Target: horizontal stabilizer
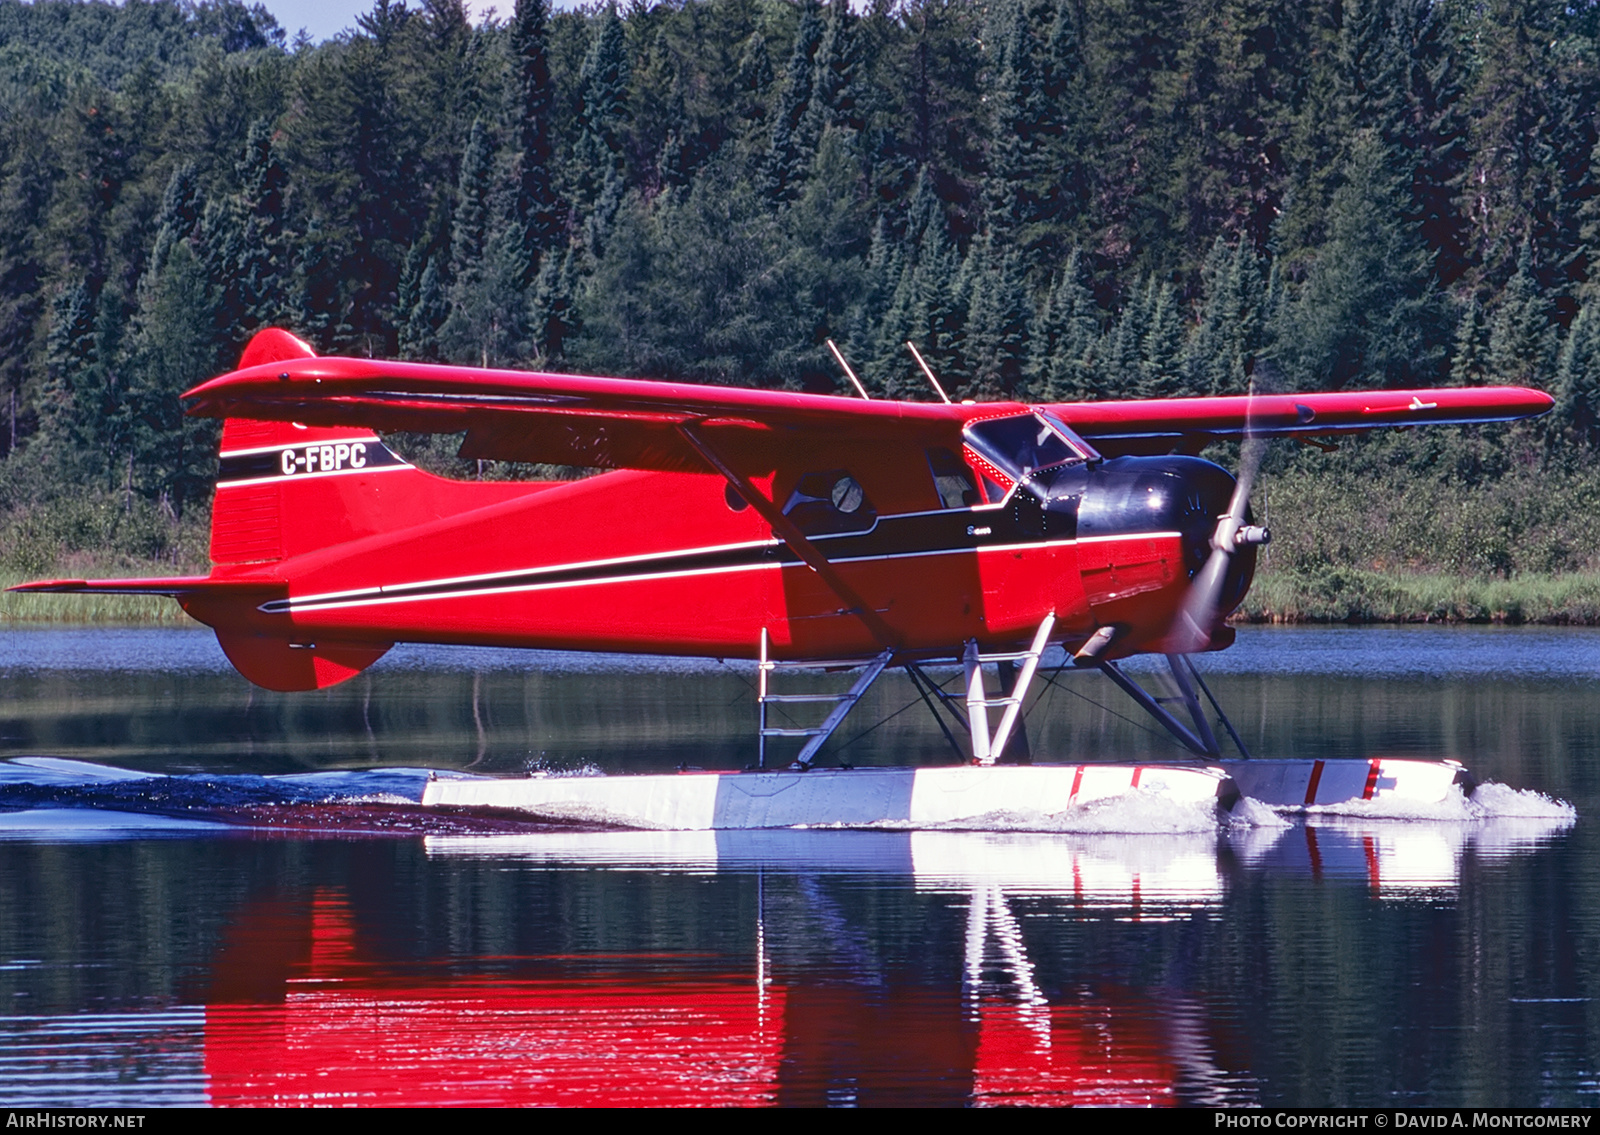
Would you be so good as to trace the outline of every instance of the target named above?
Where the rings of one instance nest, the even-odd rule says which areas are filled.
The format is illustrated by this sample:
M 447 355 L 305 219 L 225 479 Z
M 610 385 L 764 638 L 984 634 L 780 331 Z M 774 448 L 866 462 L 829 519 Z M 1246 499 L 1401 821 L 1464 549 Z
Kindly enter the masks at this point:
M 261 634 L 235 628 L 245 609 L 285 595 L 284 583 L 219 580 L 203 577 L 166 577 L 145 579 L 43 580 L 18 585 L 7 590 L 32 593 L 162 595 L 177 599 L 190 614 L 214 626 L 220 646 L 238 671 L 252 683 L 272 691 L 289 692 L 323 689 L 355 676 L 383 656 L 393 644 L 293 641 L 281 635 Z
M 38 593 L 156 595 L 176 598 L 199 595 L 228 595 L 241 598 L 252 592 L 267 594 L 281 593 L 282 584 L 219 580 L 206 577 L 173 577 L 86 580 L 80 579 L 65 579 L 32 581 L 10 587 L 8 591 Z

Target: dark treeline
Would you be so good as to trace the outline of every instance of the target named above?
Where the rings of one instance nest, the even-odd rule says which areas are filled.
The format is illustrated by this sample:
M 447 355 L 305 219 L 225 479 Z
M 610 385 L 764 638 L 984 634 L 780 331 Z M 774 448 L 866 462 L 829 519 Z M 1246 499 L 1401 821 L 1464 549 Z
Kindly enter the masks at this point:
M 546 0 L 519 0 L 509 21 L 472 27 L 459 0 L 379 1 L 347 37 L 292 45 L 265 10 L 231 1 L 94 3 L 0 0 L 0 505 L 15 511 L 62 487 L 175 517 L 205 507 L 214 460 L 215 424 L 183 419 L 178 393 L 230 365 L 256 329 L 284 325 L 326 351 L 825 390 L 843 387 L 821 344 L 833 337 L 879 394 L 931 398 L 902 344 L 914 339 L 949 387 L 967 397 L 1054 400 L 1244 391 L 1252 376 L 1302 389 L 1501 382 L 1540 385 L 1558 396 L 1558 413 L 1519 437 L 1524 459 L 1578 469 L 1600 437 L 1600 152 L 1600 8 L 1588 0 L 921 0 L 854 11 L 842 0 L 693 0 L 552 14 Z

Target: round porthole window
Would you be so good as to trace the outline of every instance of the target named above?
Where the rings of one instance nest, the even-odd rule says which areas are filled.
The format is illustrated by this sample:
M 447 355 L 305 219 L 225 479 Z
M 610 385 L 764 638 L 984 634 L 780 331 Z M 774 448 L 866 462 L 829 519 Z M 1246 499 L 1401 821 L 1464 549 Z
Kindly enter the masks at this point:
M 863 489 L 852 477 L 844 476 L 834 483 L 831 492 L 831 501 L 835 508 L 846 514 L 853 514 L 861 508 L 865 498 Z

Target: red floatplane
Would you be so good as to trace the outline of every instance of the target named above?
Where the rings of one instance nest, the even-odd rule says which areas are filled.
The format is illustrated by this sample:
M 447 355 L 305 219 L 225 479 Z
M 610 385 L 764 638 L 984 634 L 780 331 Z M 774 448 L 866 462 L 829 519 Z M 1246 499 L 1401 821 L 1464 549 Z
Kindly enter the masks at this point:
M 1539 390 L 1506 387 L 1240 396 L 1042 405 L 948 401 L 905 402 L 609 378 L 319 356 L 288 332 L 267 329 L 250 342 L 237 370 L 190 390 L 191 413 L 224 419 L 208 576 L 35 582 L 22 591 L 168 594 L 214 631 L 232 663 L 252 682 L 279 691 L 319 689 L 356 675 L 397 642 L 469 644 L 759 659 L 761 672 L 759 745 L 799 735 L 791 775 L 808 770 L 827 737 L 883 669 L 904 666 L 921 693 L 969 736 L 972 765 L 994 767 L 1006 751 L 1043 652 L 1064 646 L 1073 665 L 1103 671 L 1214 772 L 1223 750 L 1201 696 L 1220 714 L 1189 658 L 1234 641 L 1225 620 L 1246 594 L 1266 531 L 1253 523 L 1247 506 L 1254 461 L 1247 454 L 1238 479 L 1197 454 L 1218 439 L 1326 438 L 1385 427 L 1506 421 L 1544 413 L 1553 401 Z M 605 474 L 567 482 L 454 482 L 420 471 L 388 448 L 373 430 L 465 433 L 462 457 L 602 467 Z M 859 666 L 860 675 L 815 728 L 770 726 L 773 704 L 817 695 L 778 694 L 772 681 L 787 665 Z M 1313 804 L 1340 777 L 1308 762 L 1254 762 L 1255 778 Z M 1155 698 L 1118 666 L 1136 654 L 1165 655 L 1178 699 Z M 947 696 L 921 669 L 943 659 L 965 665 L 966 697 Z M 1077 800 L 1103 768 L 1061 770 L 1061 797 Z M 1376 761 L 1352 773 L 1369 797 L 1397 778 Z M 985 690 L 984 663 L 999 663 L 1000 690 Z M 1139 786 L 1144 773 L 1131 766 L 1118 791 Z M 759 809 L 761 822 L 797 822 Z M 719 827 L 714 801 L 701 818 Z

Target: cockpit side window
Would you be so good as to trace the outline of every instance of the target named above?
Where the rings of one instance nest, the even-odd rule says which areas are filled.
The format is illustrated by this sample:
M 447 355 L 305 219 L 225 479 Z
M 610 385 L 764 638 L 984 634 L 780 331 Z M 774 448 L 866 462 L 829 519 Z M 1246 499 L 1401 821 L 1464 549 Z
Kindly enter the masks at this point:
M 965 462 L 950 450 L 942 447 L 934 447 L 927 450 L 928 461 L 942 509 L 967 508 L 982 502 L 972 471 Z
M 784 507 L 784 513 L 807 535 L 863 531 L 874 526 L 877 514 L 860 483 L 844 469 L 806 474 L 801 478 Z

